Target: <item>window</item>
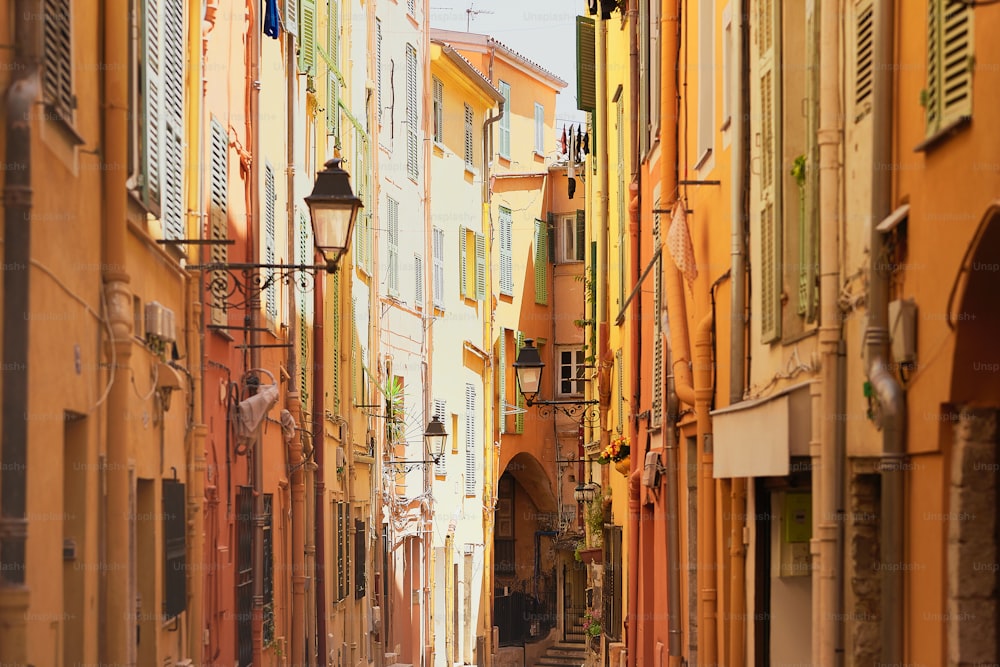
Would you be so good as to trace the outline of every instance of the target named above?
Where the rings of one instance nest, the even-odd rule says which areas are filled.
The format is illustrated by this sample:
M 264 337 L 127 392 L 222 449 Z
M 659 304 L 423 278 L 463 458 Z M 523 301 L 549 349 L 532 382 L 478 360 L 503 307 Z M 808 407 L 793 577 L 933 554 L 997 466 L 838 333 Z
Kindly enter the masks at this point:
M 433 402 L 433 410 L 432 415 L 437 417 L 442 423 L 446 423 L 446 403 L 444 400 L 436 399 Z M 435 465 L 434 475 L 442 477 L 447 474 L 447 453 L 443 452 L 441 456 Z
M 534 151 L 539 154 L 544 154 L 544 106 L 535 102 L 534 109 Z
M 759 4 L 759 19 L 757 23 L 759 57 L 758 68 L 760 97 L 757 117 L 761 118 L 760 177 L 760 224 L 761 260 L 760 272 L 761 286 L 761 343 L 773 342 L 780 337 L 781 312 L 780 237 L 780 185 L 783 174 L 777 157 L 780 123 L 775 122 L 780 110 L 779 82 L 780 36 L 778 12 L 773 1 Z
M 334 601 L 341 601 L 346 597 L 347 593 L 344 586 L 346 553 L 346 543 L 345 524 L 347 511 L 345 502 L 336 501 L 333 519 L 334 523 L 333 527 L 336 552 L 336 574 L 333 590 Z
M 76 101 L 73 91 L 73 57 L 70 0 L 44 0 L 44 30 L 42 83 L 44 100 L 49 112 L 67 123 L 71 123 Z
M 699 30 L 698 39 L 699 80 L 698 87 L 698 148 L 697 156 L 698 162 L 695 168 L 702 166 L 711 153 L 715 129 L 714 86 L 715 82 L 714 71 L 714 10 L 715 0 L 699 0 L 698 19 Z
M 221 123 L 213 117 L 210 124 L 211 129 L 210 180 L 210 207 L 209 214 L 210 236 L 212 241 L 226 240 L 228 236 L 228 135 Z M 212 288 L 209 294 L 212 324 L 227 325 L 226 302 L 225 295 L 227 290 L 222 288 L 228 285 L 228 274 L 224 271 L 217 271 L 212 274 Z M 211 263 L 225 264 L 228 260 L 228 249 L 226 245 L 219 243 L 210 246 Z
M 366 593 L 366 558 L 367 534 L 366 523 L 361 520 L 355 520 L 355 549 L 354 553 L 355 563 L 355 583 L 354 585 L 355 599 L 363 599 Z
M 571 262 L 584 261 L 586 240 L 585 233 L 585 210 L 579 210 L 574 214 L 564 215 L 560 217 L 558 234 L 559 238 L 559 247 L 558 262 Z
M 415 180 L 419 177 L 419 169 L 418 160 L 419 156 L 418 143 L 419 122 L 418 117 L 417 58 L 416 50 L 412 45 L 406 44 L 406 84 L 407 158 L 407 173 L 410 179 Z
M 499 83 L 499 90 L 504 100 L 504 108 L 502 116 L 499 122 L 499 153 L 501 157 L 509 159 L 511 148 L 511 127 L 510 120 L 511 116 L 510 105 L 510 85 L 502 80 Z
M 926 129 L 927 135 L 934 135 L 942 129 L 969 117 L 972 112 L 972 64 L 973 8 L 965 4 L 948 0 L 928 0 L 928 13 L 927 85 L 925 91 Z
M 138 178 L 139 195 L 145 206 L 161 219 L 164 239 L 178 239 L 186 237 L 183 207 L 183 165 L 184 61 L 184 17 L 180 3 L 159 3 L 154 0 L 145 0 L 141 5 L 142 40 L 139 49 L 139 71 L 135 79 L 139 100 L 138 125 L 135 129 L 139 151 Z
M 388 223 L 387 246 L 387 289 L 390 296 L 398 297 L 399 289 L 398 281 L 399 273 L 398 202 L 391 197 L 387 197 L 387 213 Z
M 466 382 L 465 395 L 466 400 L 465 431 L 466 462 L 465 467 L 465 496 L 475 496 L 477 491 L 477 428 L 477 405 L 476 386 Z
M 273 167 L 268 161 L 265 165 L 265 183 L 264 238 L 265 264 L 276 264 L 276 187 Z M 277 287 L 273 275 L 273 271 L 265 270 L 264 277 L 268 284 L 265 296 L 266 314 L 273 320 L 277 320 Z
M 485 237 L 463 226 L 459 228 L 460 282 L 460 293 L 466 299 L 485 300 Z
M 264 516 L 263 537 L 263 596 L 264 600 L 263 609 L 263 644 L 267 645 L 273 642 L 275 634 L 275 623 L 273 593 L 273 549 L 272 526 L 273 498 L 272 494 L 263 494 L 263 512 Z
M 586 367 L 584 350 L 580 348 L 564 348 L 559 351 L 558 371 L 560 395 L 579 395 L 584 393 Z
M 238 667 L 247 667 L 252 664 L 253 652 L 252 623 L 253 609 L 253 535 L 254 531 L 253 508 L 253 487 L 239 486 L 236 503 L 236 542 L 237 602 L 236 614 L 238 655 L 237 657 Z
M 547 244 L 547 226 L 545 222 L 535 219 L 534 242 L 535 249 L 534 256 L 535 300 L 536 304 L 547 304 L 547 259 L 548 255 Z
M 443 84 L 439 78 L 435 76 L 432 77 L 433 95 L 433 137 L 435 142 L 443 144 Z
M 299 0 L 300 4 L 299 23 L 299 71 L 313 76 L 316 72 L 316 65 L 315 61 L 316 51 L 316 0 Z
M 444 310 L 444 230 L 434 227 L 432 232 L 433 256 L 433 282 L 432 286 L 434 307 L 440 309 Z
M 164 478 L 162 485 L 164 572 L 163 614 L 165 619 L 174 618 L 186 609 L 186 582 L 187 578 L 186 553 L 185 484 L 173 480 Z
M 424 293 L 424 281 L 422 259 L 421 254 L 414 254 L 414 307 L 417 309 L 423 309 Z
M 502 295 L 513 296 L 512 246 L 512 213 L 510 209 L 500 206 L 499 211 L 500 228 L 499 232 L 500 248 L 500 267 L 499 288 Z
M 377 107 L 377 115 L 380 123 L 382 119 L 383 109 L 382 82 L 382 24 L 380 19 L 376 18 L 376 71 Z
M 595 23 L 594 19 L 582 16 L 576 16 L 577 78 L 577 106 L 579 110 L 592 112 L 596 111 L 596 72 Z
M 474 117 L 472 108 L 467 102 L 464 106 L 465 129 L 464 136 L 464 154 L 465 164 L 468 169 L 473 169 L 474 159 L 473 127 Z
M 859 121 L 871 108 L 871 98 L 873 90 L 874 78 L 873 62 L 874 28 L 873 17 L 874 13 L 873 0 L 860 0 L 854 5 L 855 23 L 855 119 Z

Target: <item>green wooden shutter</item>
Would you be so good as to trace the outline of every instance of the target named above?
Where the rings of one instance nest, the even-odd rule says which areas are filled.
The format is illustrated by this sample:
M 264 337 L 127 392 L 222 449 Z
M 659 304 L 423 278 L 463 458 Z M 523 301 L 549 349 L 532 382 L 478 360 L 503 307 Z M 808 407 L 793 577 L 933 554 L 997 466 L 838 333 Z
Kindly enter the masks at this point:
M 524 429 L 525 401 L 523 395 L 518 388 L 516 396 L 516 406 L 518 410 L 515 417 L 514 433 L 519 434 L 523 433 Z M 521 331 L 517 331 L 515 337 L 515 346 L 514 357 L 517 358 L 524 344 L 524 333 Z
M 585 210 L 577 210 L 576 221 L 576 230 L 575 228 L 576 240 L 575 255 L 572 259 L 583 261 L 585 260 L 586 236 L 586 219 Z
M 467 251 L 466 228 L 460 225 L 458 232 L 459 249 L 460 287 L 460 295 L 464 298 L 467 293 L 467 286 L 468 282 L 467 271 Z
M 781 216 L 780 212 L 781 188 L 780 160 L 781 148 L 779 119 L 781 118 L 780 77 L 776 63 L 780 62 L 780 36 L 778 12 L 775 8 L 775 0 L 761 0 L 759 7 L 760 17 L 758 25 L 761 137 L 761 211 L 760 215 L 761 261 L 761 303 L 762 342 L 767 343 L 777 340 L 781 334 L 781 293 L 782 277 L 780 269 L 781 245 Z
M 547 237 L 546 222 L 535 219 L 535 242 L 534 265 L 535 291 L 535 302 L 538 304 L 547 304 L 548 297 L 547 282 Z
M 501 328 L 498 343 L 497 385 L 498 389 L 498 406 L 497 419 L 499 427 L 499 433 L 506 433 L 506 367 L 506 329 Z
M 928 69 L 926 102 L 927 116 L 927 134 L 934 134 L 942 128 L 971 115 L 972 109 L 972 67 L 973 9 L 962 3 L 945 0 L 928 0 Z
M 576 20 L 577 74 L 577 102 L 579 110 L 592 112 L 596 112 L 596 70 L 595 21 L 591 18 L 577 15 Z
M 210 162 L 210 240 L 217 241 L 228 239 L 228 136 L 225 128 L 213 117 L 210 122 L 211 134 L 210 143 L 211 147 Z M 228 290 L 228 274 L 224 271 L 217 271 L 212 274 L 212 289 L 210 294 L 211 318 L 212 324 L 227 325 L 226 301 L 225 297 Z M 228 247 L 222 243 L 210 245 L 211 263 L 224 264 L 228 262 Z
M 476 269 L 475 284 L 475 296 L 476 300 L 481 301 L 485 300 L 486 294 L 486 269 L 485 246 L 485 235 L 477 233 L 475 235 L 475 265 Z
M 299 15 L 300 24 L 299 55 L 299 71 L 309 74 L 314 75 L 316 70 L 315 64 L 316 52 L 316 0 L 300 0 Z
M 184 177 L 183 171 L 184 157 L 183 151 L 184 139 L 184 16 L 181 2 L 165 1 L 164 6 L 163 74 L 164 88 L 164 175 L 163 193 L 164 199 L 161 216 L 164 239 L 182 239 L 187 237 L 185 230 L 183 191 Z
M 555 250 L 556 243 L 552 242 L 549 242 L 549 239 L 556 239 L 556 233 L 555 227 L 556 223 L 556 215 L 552 212 L 547 212 L 546 241 L 547 261 L 551 264 L 556 263 Z

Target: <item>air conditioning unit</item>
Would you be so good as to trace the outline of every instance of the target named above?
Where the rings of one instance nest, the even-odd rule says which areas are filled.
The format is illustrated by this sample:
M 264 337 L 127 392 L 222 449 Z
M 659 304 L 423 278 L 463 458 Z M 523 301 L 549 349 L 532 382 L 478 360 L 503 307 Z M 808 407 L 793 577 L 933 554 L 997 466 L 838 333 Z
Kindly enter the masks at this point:
M 155 301 L 147 303 L 145 310 L 145 324 L 147 339 L 154 339 L 157 341 L 165 343 L 172 343 L 176 340 L 175 331 L 175 319 L 174 312 L 170 309 Z

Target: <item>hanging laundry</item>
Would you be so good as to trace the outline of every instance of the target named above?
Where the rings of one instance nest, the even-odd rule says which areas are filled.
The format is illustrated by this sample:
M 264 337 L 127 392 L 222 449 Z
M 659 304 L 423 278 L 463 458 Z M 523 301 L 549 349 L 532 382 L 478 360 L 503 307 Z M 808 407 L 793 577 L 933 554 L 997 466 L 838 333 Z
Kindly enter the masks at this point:
M 279 12 L 277 4 L 277 0 L 265 0 L 265 14 L 263 26 L 263 31 L 264 35 L 277 39 L 279 34 Z
M 582 143 L 582 150 L 585 155 L 590 155 L 589 144 L 589 131 L 584 133 Z
M 588 0 L 588 7 L 589 15 L 593 16 L 597 13 L 598 9 L 598 0 Z
M 582 151 L 583 139 L 583 125 L 578 126 L 577 133 L 577 144 L 576 142 L 577 150 L 577 160 L 582 162 L 583 158 L 579 156 Z
M 567 137 L 565 123 L 563 129 L 559 144 L 560 146 L 560 154 L 567 154 Z
M 568 180 L 568 198 L 573 199 L 575 194 L 576 186 L 576 179 L 571 177 Z

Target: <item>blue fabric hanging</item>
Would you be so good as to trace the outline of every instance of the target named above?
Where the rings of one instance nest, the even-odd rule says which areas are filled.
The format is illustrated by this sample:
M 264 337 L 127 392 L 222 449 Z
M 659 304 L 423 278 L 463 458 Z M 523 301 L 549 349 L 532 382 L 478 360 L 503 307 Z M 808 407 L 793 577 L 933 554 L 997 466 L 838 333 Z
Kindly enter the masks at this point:
M 263 33 L 268 36 L 277 39 L 279 32 L 279 18 L 277 0 L 265 0 L 265 13 L 263 27 Z

